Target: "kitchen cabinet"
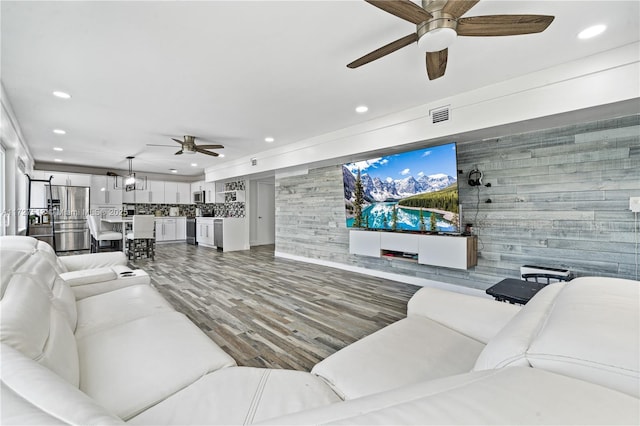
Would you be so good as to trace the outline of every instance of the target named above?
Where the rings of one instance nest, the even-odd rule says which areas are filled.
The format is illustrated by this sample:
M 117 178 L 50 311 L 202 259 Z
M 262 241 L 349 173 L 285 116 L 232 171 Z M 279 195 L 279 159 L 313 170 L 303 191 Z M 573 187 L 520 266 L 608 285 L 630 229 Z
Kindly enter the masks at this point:
M 205 192 L 205 203 L 215 203 L 216 201 L 215 186 L 215 182 L 205 182 L 203 188 Z
M 122 202 L 125 203 L 130 204 L 138 202 L 141 202 L 139 198 L 138 197 L 140 191 L 132 190 L 131 191 L 127 191 L 123 189 L 121 192 L 122 196 Z
M 176 204 L 177 202 L 177 194 L 178 190 L 177 183 L 175 182 L 164 182 L 164 203 L 169 204 Z
M 91 184 L 91 175 L 79 174 L 71 173 L 49 172 L 45 172 L 46 178 L 53 175 L 52 184 L 54 185 L 77 186 L 84 186 L 89 187 Z
M 123 201 L 123 194 L 121 178 L 101 175 L 92 175 L 90 179 L 90 185 L 91 191 L 90 198 L 92 206 L 101 206 L 103 205 L 116 206 L 120 207 Z
M 186 240 L 186 217 L 179 217 L 175 219 L 176 223 L 176 232 L 175 239 L 178 241 Z
M 199 245 L 210 247 L 214 247 L 214 237 L 213 218 L 206 218 L 198 217 L 196 220 L 196 240 Z
M 165 203 L 165 196 L 164 192 L 165 188 L 164 182 L 162 181 L 147 180 L 147 190 L 142 192 L 141 198 L 138 202 L 147 203 L 153 203 L 160 204 Z
M 191 200 L 191 186 L 189 183 L 173 182 L 164 182 L 164 204 L 189 204 Z
M 53 177 L 52 181 L 51 181 L 53 185 L 72 186 L 84 186 L 89 187 L 91 184 L 91 175 L 84 174 L 70 173 L 59 172 L 41 171 L 35 171 L 29 175 L 36 179 L 47 179 L 51 176 Z
M 186 240 L 186 217 L 164 217 L 155 219 L 156 227 L 156 242 Z

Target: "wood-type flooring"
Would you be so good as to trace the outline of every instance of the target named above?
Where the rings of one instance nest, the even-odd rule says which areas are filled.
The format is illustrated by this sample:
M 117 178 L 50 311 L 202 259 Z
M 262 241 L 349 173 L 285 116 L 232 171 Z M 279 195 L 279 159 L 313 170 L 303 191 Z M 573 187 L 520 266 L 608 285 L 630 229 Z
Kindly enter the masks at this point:
M 420 287 L 307 263 L 274 257 L 274 246 L 258 246 L 246 251 L 222 252 L 209 248 L 178 243 L 157 244 L 155 260 L 139 259 L 130 263 L 130 267 L 143 269 L 150 275 L 152 284 L 176 309 L 187 316 L 242 366 L 281 368 L 309 371 L 314 364 L 347 345 L 406 316 L 407 301 Z

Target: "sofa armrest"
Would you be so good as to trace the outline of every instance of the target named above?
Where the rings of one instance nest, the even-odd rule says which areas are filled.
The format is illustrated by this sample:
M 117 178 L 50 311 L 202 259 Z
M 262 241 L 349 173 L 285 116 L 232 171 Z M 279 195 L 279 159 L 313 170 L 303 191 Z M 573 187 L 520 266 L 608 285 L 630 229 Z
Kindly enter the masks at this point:
M 114 280 L 118 278 L 118 274 L 110 267 L 103 267 L 105 268 L 100 268 L 80 270 L 62 273 L 59 276 L 66 284 L 72 287 L 89 284 L 104 282 Z
M 112 252 L 98 253 L 64 256 L 58 257 L 59 262 L 65 267 L 68 272 L 86 269 L 92 269 L 118 265 L 127 265 L 127 259 L 124 253 L 119 251 L 117 252 Z
M 136 285 L 150 285 L 150 277 L 146 272 L 140 269 L 132 270 L 124 266 L 114 266 L 110 268 L 106 268 L 113 272 L 112 279 L 94 281 L 92 282 L 88 280 L 83 283 L 78 280 L 70 285 L 75 295 L 76 300 L 80 300 L 85 298 Z M 61 274 L 61 276 L 69 274 L 77 274 L 90 271 L 76 271 L 71 273 Z
M 486 298 L 457 293 L 428 287 L 423 287 L 408 301 L 407 316 L 423 316 L 486 344 L 510 321 L 521 308 L 520 306 L 496 301 Z

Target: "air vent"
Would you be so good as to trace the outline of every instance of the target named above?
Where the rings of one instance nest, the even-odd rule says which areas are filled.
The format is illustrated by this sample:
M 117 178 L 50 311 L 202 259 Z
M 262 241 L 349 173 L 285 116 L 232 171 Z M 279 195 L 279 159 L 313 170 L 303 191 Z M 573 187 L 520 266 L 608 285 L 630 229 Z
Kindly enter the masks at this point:
M 251 166 L 256 166 L 257 164 L 257 159 L 255 158 L 251 158 Z
M 451 120 L 450 119 L 450 110 L 448 106 L 444 107 L 430 110 L 430 114 L 432 118 L 432 123 L 435 124 L 447 121 Z

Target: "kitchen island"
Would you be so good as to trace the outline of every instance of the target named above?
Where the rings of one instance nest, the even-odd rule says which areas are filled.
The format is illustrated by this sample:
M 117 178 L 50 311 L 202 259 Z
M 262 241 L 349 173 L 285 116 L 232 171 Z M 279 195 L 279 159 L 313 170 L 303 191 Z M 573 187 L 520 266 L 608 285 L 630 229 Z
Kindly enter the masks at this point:
M 211 217 L 196 217 L 196 240 L 199 245 L 225 251 L 249 250 L 249 245 L 247 236 L 246 223 L 245 218 Z

